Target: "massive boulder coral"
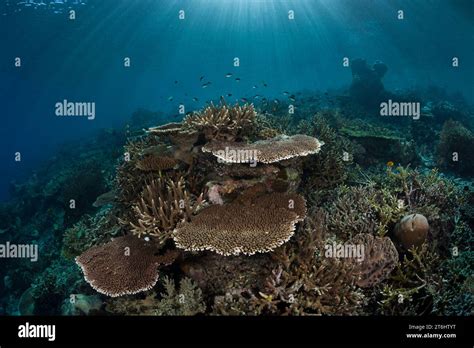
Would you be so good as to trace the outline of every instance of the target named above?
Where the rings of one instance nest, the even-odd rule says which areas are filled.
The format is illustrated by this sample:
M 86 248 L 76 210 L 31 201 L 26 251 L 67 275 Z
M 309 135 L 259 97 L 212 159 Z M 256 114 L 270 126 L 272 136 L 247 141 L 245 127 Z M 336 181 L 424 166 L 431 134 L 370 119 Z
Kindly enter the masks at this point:
M 399 221 L 395 227 L 394 232 L 395 235 L 405 248 L 408 249 L 421 246 L 426 240 L 428 235 L 429 229 L 429 225 L 428 221 L 424 215 L 418 214 L 411 214 L 404 217 Z
M 158 270 L 158 265 L 167 265 L 173 262 L 177 255 L 177 251 L 170 251 L 163 255 L 155 255 L 157 249 L 153 242 L 146 241 L 130 235 L 116 238 L 110 242 L 103 245 L 92 247 L 76 258 L 76 262 L 81 268 L 84 274 L 86 280 L 97 292 L 114 297 L 137 293 L 151 289 L 156 283 L 159 277 Z
M 211 142 L 202 147 L 202 151 L 211 153 L 216 157 L 226 163 L 273 163 L 296 157 L 305 156 L 318 153 L 321 149 L 323 143 L 312 137 L 304 135 L 297 135 L 291 136 L 281 135 L 270 139 L 257 141 L 253 143 L 217 141 Z
M 276 193 L 262 195 L 256 198 L 222 205 L 213 205 L 204 209 L 190 222 L 181 223 L 173 232 L 173 239 L 178 247 L 190 251 L 197 251 L 210 250 L 223 255 L 237 255 L 242 254 L 251 255 L 270 251 L 288 241 L 294 233 L 296 223 L 304 219 L 306 211 L 304 198 L 298 195 L 288 195 Z

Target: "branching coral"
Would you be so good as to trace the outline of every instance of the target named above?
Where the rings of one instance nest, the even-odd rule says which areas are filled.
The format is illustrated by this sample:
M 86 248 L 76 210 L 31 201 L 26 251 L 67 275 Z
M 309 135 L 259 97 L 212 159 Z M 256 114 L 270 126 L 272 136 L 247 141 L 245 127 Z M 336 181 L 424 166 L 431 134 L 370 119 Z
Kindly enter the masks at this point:
M 223 255 L 230 255 L 264 253 L 272 250 L 289 240 L 294 232 L 296 223 L 304 219 L 306 211 L 304 199 L 300 196 L 274 193 L 273 194 L 261 195 L 255 198 L 248 198 L 224 205 L 213 205 L 204 209 L 190 222 L 181 223 L 173 232 L 173 239 L 178 247 L 190 251 L 210 250 Z
M 214 253 L 208 253 L 191 256 L 180 263 L 180 267 L 184 274 L 195 281 L 207 296 L 211 298 L 215 296 L 219 296 L 239 289 L 243 291 L 263 286 L 263 282 L 270 273 L 273 263 L 269 254 L 258 254 L 251 256 L 244 257 L 240 256 L 224 256 Z
M 319 243 L 318 241 L 321 230 L 306 229 L 298 235 L 294 243 L 285 245 L 277 250 L 273 255 L 280 264 L 267 279 L 265 287 L 259 291 L 258 296 L 255 296 L 253 306 L 257 306 L 265 313 L 301 315 L 319 315 L 323 314 L 342 315 L 356 314 L 360 309 L 363 297 L 361 292 L 356 287 L 357 276 L 355 272 L 353 263 L 334 258 L 325 258 L 317 252 Z
M 144 315 L 148 316 L 155 315 L 168 315 L 191 316 L 205 312 L 206 308 L 202 296 L 202 292 L 192 280 L 188 278 L 182 278 L 178 290 L 173 280 L 165 276 L 163 282 L 165 292 L 158 295 L 154 292 L 148 293 L 144 299 L 136 299 L 124 297 L 109 301 L 106 307 L 106 311 L 114 314 L 129 315 Z
M 135 214 L 137 222 L 130 222 L 134 234 L 140 237 L 144 235 L 149 235 L 157 238 L 160 243 L 163 243 L 166 239 L 170 237 L 171 230 L 182 220 L 189 221 L 193 215 L 203 203 L 203 194 L 194 199 L 185 188 L 185 181 L 183 176 L 176 180 L 166 179 L 160 176 L 158 179 L 154 180 L 147 184 L 139 200 L 132 208 Z
M 177 252 L 173 251 L 166 252 L 164 255 L 156 255 L 156 246 L 154 243 L 145 241 L 134 236 L 128 235 L 129 236 L 119 237 L 114 239 L 110 242 L 103 245 L 92 247 L 76 258 L 76 262 L 81 268 L 84 274 L 86 281 L 98 292 L 114 297 L 137 293 L 151 289 L 156 283 L 158 279 L 158 266 L 171 264 L 177 256 Z
M 337 191 L 332 203 L 327 206 L 327 226 L 328 230 L 341 239 L 346 240 L 359 233 L 376 233 L 378 227 L 377 218 L 377 214 L 370 200 L 376 193 L 375 189 L 368 187 L 349 187 L 341 186 Z
M 416 249 L 410 249 L 409 254 L 405 255 L 403 261 L 398 265 L 391 278 L 390 282 L 383 287 L 381 293 L 381 298 L 377 299 L 381 305 L 379 308 L 380 314 L 389 315 L 418 315 L 431 313 L 433 304 L 433 300 L 440 288 L 442 279 L 436 270 L 439 266 L 439 258 L 432 248 L 425 243 L 422 248 Z
M 252 104 L 246 104 L 242 106 L 238 105 L 231 107 L 222 102 L 220 106 L 215 106 L 212 104 L 200 112 L 189 115 L 183 120 L 183 126 L 188 129 L 193 129 L 203 133 L 207 140 L 223 140 L 234 141 L 253 128 L 256 117 L 256 113 Z
M 119 235 L 121 231 L 121 227 L 119 226 L 110 209 L 99 212 L 97 215 L 92 217 L 87 215 L 70 228 L 65 231 L 63 238 L 62 254 L 67 258 L 72 259 L 91 247 L 105 242 L 111 238 Z
M 353 146 L 345 139 L 337 135 L 334 129 L 330 126 L 329 121 L 325 118 L 336 117 L 335 115 L 327 115 L 327 113 L 320 112 L 315 115 L 311 124 L 305 129 L 311 136 L 315 136 L 326 144 L 322 152 L 304 167 L 305 172 L 304 179 L 304 188 L 309 192 L 313 192 L 317 190 L 319 195 L 324 189 L 330 189 L 344 182 L 347 176 L 347 166 L 352 163 Z

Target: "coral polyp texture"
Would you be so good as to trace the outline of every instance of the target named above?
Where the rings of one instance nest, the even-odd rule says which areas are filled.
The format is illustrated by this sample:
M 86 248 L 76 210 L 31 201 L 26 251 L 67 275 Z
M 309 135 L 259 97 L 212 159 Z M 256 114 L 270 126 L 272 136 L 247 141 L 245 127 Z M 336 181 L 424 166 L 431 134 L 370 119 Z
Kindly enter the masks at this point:
M 155 256 L 156 249 L 151 242 L 144 241 L 133 236 L 125 236 L 123 237 L 114 238 L 111 242 L 91 248 L 76 258 L 76 262 L 81 268 L 84 274 L 86 281 L 96 290 L 101 293 L 114 297 L 137 293 L 151 289 L 155 285 L 158 280 L 158 266 L 162 264 L 170 264 L 173 260 L 171 253 L 163 256 Z
M 368 234 L 358 234 L 353 239 L 353 243 L 364 245 L 364 259 L 356 267 L 356 273 L 359 274 L 359 278 L 356 283 L 360 287 L 364 288 L 371 287 L 385 280 L 395 268 L 398 262 L 398 253 L 395 246 L 388 237 L 379 237 Z
M 216 141 L 209 143 L 202 147 L 202 152 L 209 152 L 223 161 L 229 163 L 248 163 L 252 161 L 265 164 L 278 162 L 296 157 L 305 156 L 318 153 L 321 149 L 323 143 L 312 137 L 304 135 L 297 135 L 291 136 L 281 135 L 274 138 L 258 141 L 251 143 Z M 245 156 L 240 154 L 249 154 Z
M 173 233 L 173 238 L 177 246 L 188 251 L 197 251 L 210 250 L 225 256 L 242 254 L 251 255 L 258 253 L 269 252 L 289 240 L 295 231 L 295 224 L 305 218 L 305 202 L 301 196 L 287 196 L 280 194 L 274 193 L 261 196 L 252 200 L 222 205 L 214 205 L 204 209 L 191 221 L 180 224 Z M 287 208 L 294 205 L 297 200 L 295 208 Z

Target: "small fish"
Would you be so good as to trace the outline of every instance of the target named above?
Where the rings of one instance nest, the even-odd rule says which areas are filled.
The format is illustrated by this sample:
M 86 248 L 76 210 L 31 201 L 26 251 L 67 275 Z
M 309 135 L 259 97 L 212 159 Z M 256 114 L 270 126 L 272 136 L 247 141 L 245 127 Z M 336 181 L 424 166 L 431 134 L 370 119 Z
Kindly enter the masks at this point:
M 249 100 L 246 98 L 241 98 L 241 101 L 245 103 Z
M 228 93 L 227 96 L 230 97 L 233 95 L 230 93 Z
M 201 76 L 199 80 L 202 81 L 203 81 L 203 80 L 205 77 L 206 76 Z
M 236 83 L 237 82 L 240 82 L 241 79 L 239 78 L 235 78 Z
M 227 78 L 228 78 L 232 77 L 232 73 L 228 73 L 224 76 Z
M 198 98 L 196 97 L 195 96 L 192 100 L 196 102 L 198 101 Z
M 390 168 L 392 168 L 394 166 L 394 162 L 393 161 L 389 161 L 385 164 Z
M 295 101 L 296 99 L 294 95 L 290 95 L 292 96 L 289 96 L 289 98 L 291 101 Z
M 275 99 L 274 102 L 275 104 L 279 104 L 281 102 L 277 99 Z
M 257 94 L 257 95 L 254 96 L 255 99 L 259 99 L 261 96 Z
M 264 82 L 262 82 L 263 86 L 265 87 L 269 86 Z
M 251 88 L 256 89 L 258 87 L 255 85 Z
M 171 97 L 168 97 L 168 101 L 172 101 L 173 100 L 173 96 L 169 96 Z
M 203 88 L 207 88 L 211 83 L 212 82 L 207 82 L 203 84 L 202 87 Z
M 283 93 L 285 96 L 289 95 L 289 92 L 285 91 Z

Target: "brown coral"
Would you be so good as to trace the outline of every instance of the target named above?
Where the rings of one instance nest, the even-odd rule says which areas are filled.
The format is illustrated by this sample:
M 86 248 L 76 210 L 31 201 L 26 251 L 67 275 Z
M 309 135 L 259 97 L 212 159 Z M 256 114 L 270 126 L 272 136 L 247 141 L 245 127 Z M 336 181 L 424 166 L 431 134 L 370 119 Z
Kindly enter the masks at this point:
M 177 122 L 171 122 L 171 123 L 149 128 L 148 131 L 149 133 L 157 135 L 167 135 L 175 133 L 178 133 L 182 131 L 182 124 Z
M 180 220 L 189 220 L 203 202 L 203 196 L 202 194 L 194 200 L 185 188 L 185 181 L 183 176 L 176 180 L 168 179 L 166 180 L 160 177 L 147 184 L 138 202 L 132 208 L 137 219 L 137 223 L 129 222 L 132 227 L 132 232 L 140 237 L 143 235 L 150 235 L 158 238 L 161 243 L 165 241 L 170 236 L 170 232 Z
M 146 172 L 155 171 L 162 171 L 172 169 L 179 163 L 175 158 L 168 156 L 158 156 L 150 154 L 145 156 L 141 159 L 136 162 L 136 168 Z
M 295 157 L 306 156 L 311 154 L 315 154 L 319 152 L 323 143 L 319 142 L 316 138 L 304 135 L 298 135 L 290 136 L 282 135 L 271 139 L 266 140 L 262 140 L 249 144 L 241 142 L 217 141 L 210 142 L 202 147 L 202 152 L 209 152 L 222 161 L 228 163 L 271 163 L 278 162 Z
M 76 262 L 81 268 L 84 274 L 86 281 L 98 292 L 114 297 L 141 292 L 151 289 L 156 283 L 158 279 L 158 266 L 161 264 L 170 264 L 177 256 L 177 251 L 171 251 L 161 256 L 155 255 L 156 247 L 153 243 L 145 241 L 133 236 L 129 235 L 116 238 L 110 242 L 103 245 L 92 247 L 76 258 Z
M 407 250 L 413 247 L 418 247 L 422 245 L 426 240 L 428 235 L 429 227 L 428 221 L 424 215 L 418 214 L 411 214 L 404 217 L 400 220 L 395 227 L 394 232 L 395 236 L 402 244 Z
M 358 263 L 355 271 L 359 276 L 357 283 L 358 286 L 364 288 L 368 288 L 377 284 L 386 279 L 396 266 L 398 262 L 398 253 L 392 241 L 387 237 L 374 237 L 373 235 L 366 233 L 357 234 L 353 239 L 353 243 L 364 245 L 364 258 L 362 262 L 359 262 L 355 260 L 353 262 Z
M 178 247 L 190 251 L 210 250 L 225 256 L 243 254 L 251 255 L 270 251 L 283 244 L 290 239 L 294 232 L 296 223 L 304 218 L 306 211 L 304 199 L 298 196 L 274 193 L 243 202 L 238 201 L 222 205 L 213 205 L 204 209 L 190 222 L 185 222 L 181 224 L 174 230 L 173 237 Z
M 255 121 L 256 113 L 252 104 L 246 104 L 242 106 L 238 105 L 230 107 L 223 103 L 218 106 L 212 104 L 206 108 L 201 112 L 190 114 L 183 121 L 184 128 L 193 129 L 202 132 L 207 140 L 217 139 L 220 140 L 234 140 L 243 133 L 251 129 Z

